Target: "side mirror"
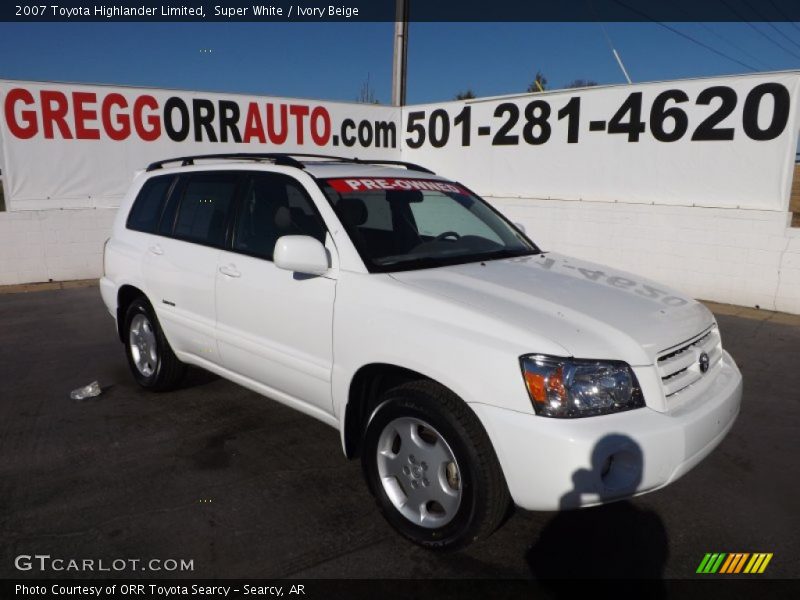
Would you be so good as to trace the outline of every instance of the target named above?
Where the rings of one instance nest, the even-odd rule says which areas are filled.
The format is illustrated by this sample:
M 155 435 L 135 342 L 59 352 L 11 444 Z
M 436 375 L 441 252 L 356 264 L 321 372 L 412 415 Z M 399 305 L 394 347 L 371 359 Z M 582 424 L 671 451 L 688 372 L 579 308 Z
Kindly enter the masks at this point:
M 321 275 L 328 271 L 329 267 L 327 252 L 323 244 L 311 236 L 297 235 L 287 235 L 279 238 L 275 246 L 273 260 L 275 265 L 282 269 L 305 274 Z
M 521 232 L 524 234 L 526 231 L 525 227 L 522 223 L 518 222 L 513 222 L 514 226 Z

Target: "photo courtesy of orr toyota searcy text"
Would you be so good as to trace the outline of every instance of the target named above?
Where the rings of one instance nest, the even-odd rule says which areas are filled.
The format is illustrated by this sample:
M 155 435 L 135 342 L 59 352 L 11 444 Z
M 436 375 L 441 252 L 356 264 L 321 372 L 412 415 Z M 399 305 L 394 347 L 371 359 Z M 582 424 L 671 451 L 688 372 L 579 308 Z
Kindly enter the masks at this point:
M 8 130 L 14 137 L 24 140 L 32 138 L 123 141 L 131 139 L 154 141 L 166 136 L 171 141 L 224 142 L 250 144 L 327 146 L 395 148 L 397 144 L 396 124 L 390 121 L 343 118 L 336 124 L 327 106 L 294 100 L 265 102 L 196 97 L 186 98 L 174 94 L 161 100 L 150 94 L 127 94 L 116 91 L 101 93 L 94 91 L 66 91 L 55 89 L 32 90 L 24 87 L 16 87 L 7 92 L 4 99 L 4 116 Z
M 229 585 L 195 585 L 122 584 L 108 583 L 102 585 L 68 584 L 57 583 L 47 585 L 25 584 L 16 584 L 14 588 L 15 594 L 19 596 L 37 597 L 62 596 L 74 598 L 94 597 L 101 598 L 107 595 L 114 595 L 138 597 L 175 598 L 200 596 L 205 597 L 232 597 L 232 592 L 245 596 L 304 596 L 306 593 L 304 584 L 288 584 L 284 586 L 255 585 L 247 584 L 236 587 Z

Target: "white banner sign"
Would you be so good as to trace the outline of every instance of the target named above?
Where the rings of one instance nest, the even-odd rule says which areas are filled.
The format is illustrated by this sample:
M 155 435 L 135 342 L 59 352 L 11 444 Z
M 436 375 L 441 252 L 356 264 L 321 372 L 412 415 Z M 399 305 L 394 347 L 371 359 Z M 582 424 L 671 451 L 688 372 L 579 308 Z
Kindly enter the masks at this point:
M 800 73 L 794 72 L 605 87 L 573 89 L 511 97 L 406 107 L 400 132 L 404 159 L 424 165 L 489 196 L 529 197 L 776 210 L 787 211 L 798 135 L 798 100 Z
M 364 158 L 400 158 L 396 127 L 400 119 L 400 109 L 372 105 L 236 95 L 106 86 L 0 81 L 0 99 L 3 111 L 0 127 L 3 147 L 6 201 L 12 210 L 105 206 L 116 206 L 129 185 L 134 173 L 157 160 L 186 155 L 245 152 L 291 152 L 328 154 Z
M 798 135 L 800 72 L 779 73 L 567 90 L 489 99 L 409 106 L 400 109 L 375 105 L 106 86 L 0 81 L 2 152 L 7 205 L 14 209 L 116 206 L 135 172 L 153 161 L 176 156 L 230 152 L 306 152 L 365 158 L 401 159 L 418 163 L 486 195 L 774 210 L 787 211 Z

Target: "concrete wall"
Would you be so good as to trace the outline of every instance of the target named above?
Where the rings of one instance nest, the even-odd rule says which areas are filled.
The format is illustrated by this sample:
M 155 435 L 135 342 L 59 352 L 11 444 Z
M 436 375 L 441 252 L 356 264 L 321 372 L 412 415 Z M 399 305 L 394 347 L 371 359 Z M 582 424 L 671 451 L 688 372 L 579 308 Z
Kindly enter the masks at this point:
M 109 237 L 116 209 L 89 209 L 0 212 L 0 285 L 35 282 L 93 278 L 99 277 L 102 271 L 102 253 L 104 241 Z
M 522 223 L 529 234 L 542 248 L 609 265 L 661 282 L 697 298 L 795 313 L 800 313 L 800 229 L 789 228 L 791 213 L 786 212 L 665 206 L 526 198 L 490 198 L 491 202 L 514 221 Z
M 665 206 L 527 198 L 489 198 L 490 201 L 513 220 L 524 224 L 530 236 L 543 248 L 610 265 L 663 283 L 699 298 L 800 314 L 800 229 L 789 227 L 791 213 L 784 212 Z M 102 271 L 102 245 L 109 235 L 116 209 L 88 209 L 0 212 L 0 285 L 55 280 L 67 280 L 99 277 Z

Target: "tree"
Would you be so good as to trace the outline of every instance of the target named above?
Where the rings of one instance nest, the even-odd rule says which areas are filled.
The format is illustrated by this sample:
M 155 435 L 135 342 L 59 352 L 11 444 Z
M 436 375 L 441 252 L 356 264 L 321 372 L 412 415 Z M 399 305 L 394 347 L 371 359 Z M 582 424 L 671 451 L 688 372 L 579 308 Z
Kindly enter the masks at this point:
M 467 88 L 465 91 L 461 91 L 456 94 L 454 100 L 465 100 L 477 98 L 475 94 L 471 88 Z
M 527 92 L 540 92 L 546 90 L 548 81 L 541 71 L 537 71 L 534 81 L 527 87 Z
M 371 84 L 369 72 L 366 79 L 362 85 L 356 100 L 357 102 L 371 104 L 380 104 L 379 100 L 376 97 L 375 91 Z
M 596 81 L 591 80 L 579 79 L 575 79 L 563 87 L 568 88 L 574 88 L 591 87 L 599 85 Z

